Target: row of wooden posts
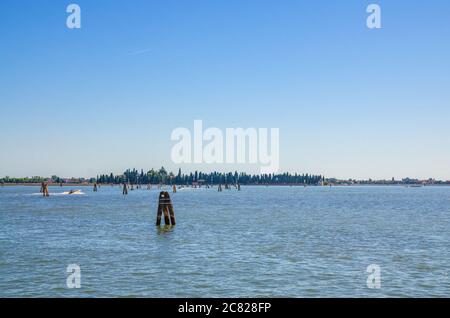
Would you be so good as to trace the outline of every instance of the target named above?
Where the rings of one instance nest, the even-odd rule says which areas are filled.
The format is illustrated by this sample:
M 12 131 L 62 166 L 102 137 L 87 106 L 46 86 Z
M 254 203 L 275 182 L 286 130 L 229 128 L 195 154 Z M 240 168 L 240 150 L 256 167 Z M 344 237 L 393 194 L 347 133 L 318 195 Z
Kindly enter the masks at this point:
M 48 184 L 44 182 L 41 185 L 40 193 L 41 192 L 45 198 L 49 196 L 48 185 Z M 126 183 L 123 183 L 122 190 L 123 195 L 128 195 L 128 191 L 129 187 Z M 96 183 L 94 183 L 93 190 L 93 192 L 98 192 L 98 188 L 101 186 Z M 172 189 L 173 193 L 177 193 L 177 187 L 173 184 Z M 223 185 L 219 184 L 218 189 L 219 193 L 223 191 L 222 186 Z M 225 189 L 231 190 L 229 189 L 231 189 L 230 185 L 226 184 L 225 185 Z M 236 184 L 238 185 L 235 185 L 236 189 L 241 190 L 240 184 Z M 132 184 L 130 190 L 134 190 L 134 186 Z M 147 189 L 151 189 L 151 185 L 147 185 Z M 136 188 L 139 189 L 141 185 L 137 185 Z M 158 188 L 161 188 L 161 185 L 159 185 Z M 61 188 L 62 187 L 62 183 L 60 183 Z
M 156 222 L 156 226 L 160 226 L 161 224 L 162 215 L 164 215 L 164 222 L 166 226 L 175 226 L 176 224 L 175 214 L 172 202 L 169 193 L 166 191 L 161 191 L 159 195 L 157 214 Z M 41 183 L 41 192 L 45 198 L 49 196 L 48 185 L 47 183 Z M 125 182 L 123 185 L 123 195 L 128 195 L 128 186 Z M 93 187 L 93 192 L 98 192 L 99 185 L 96 182 Z M 173 193 L 177 193 L 177 187 L 173 184 L 172 189 Z M 222 185 L 218 185 L 218 191 L 221 192 L 222 190 Z M 225 183 L 225 189 L 231 189 L 229 185 Z M 241 189 L 239 183 L 236 187 L 239 192 Z M 150 184 L 146 187 L 150 190 Z M 62 184 L 59 185 L 62 186 Z
M 240 184 L 236 184 L 238 185 L 235 185 L 235 188 L 239 191 L 241 191 L 241 187 Z M 224 186 L 226 190 L 231 190 L 231 186 L 227 184 L 224 185 L 226 186 Z M 218 192 L 222 192 L 223 190 L 221 185 L 219 184 L 218 188 Z
M 134 190 L 134 186 L 132 185 L 130 186 L 125 183 L 123 183 L 122 187 L 122 191 L 123 195 L 128 195 L 128 189 Z M 240 184 L 237 184 L 233 186 L 239 191 L 241 191 L 241 187 Z M 176 185 L 173 185 L 172 188 L 172 192 L 175 193 L 177 192 L 177 189 Z M 226 190 L 231 190 L 231 186 L 227 184 L 224 185 L 224 186 Z M 222 186 L 220 183 L 218 187 L 218 192 L 222 192 L 223 190 Z M 97 187 L 95 183 L 94 188 L 94 192 L 98 191 L 97 190 Z M 151 185 L 147 185 L 147 190 L 151 189 Z M 137 184 L 136 189 L 138 189 L 141 187 L 138 185 Z M 161 187 L 161 185 L 159 185 L 158 188 L 159 190 Z M 211 186 L 207 185 L 206 187 L 208 188 Z

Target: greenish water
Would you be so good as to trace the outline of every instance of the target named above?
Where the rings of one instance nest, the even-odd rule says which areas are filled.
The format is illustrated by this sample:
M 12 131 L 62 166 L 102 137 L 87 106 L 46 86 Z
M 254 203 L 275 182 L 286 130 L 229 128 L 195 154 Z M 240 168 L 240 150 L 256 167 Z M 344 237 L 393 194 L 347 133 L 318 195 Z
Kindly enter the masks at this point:
M 405 188 L 401 187 L 243 187 L 242 191 L 226 190 L 220 193 L 215 189 L 184 189 L 172 195 L 178 224 L 170 231 L 155 228 L 158 190 L 134 190 L 123 198 L 120 187 L 103 186 L 96 194 L 89 188 L 82 188 L 86 194 L 74 196 L 58 195 L 45 199 L 35 193 L 40 192 L 38 187 L 0 187 L 0 296 L 53 297 L 103 297 L 107 296 L 146 297 L 358 297 L 450 297 L 450 187 Z M 78 264 L 81 269 L 81 289 L 69 289 L 66 285 L 68 264 Z M 381 289 L 367 288 L 367 266 L 377 264 L 381 269 Z M 63 192 L 69 189 L 54 187 L 50 192 Z

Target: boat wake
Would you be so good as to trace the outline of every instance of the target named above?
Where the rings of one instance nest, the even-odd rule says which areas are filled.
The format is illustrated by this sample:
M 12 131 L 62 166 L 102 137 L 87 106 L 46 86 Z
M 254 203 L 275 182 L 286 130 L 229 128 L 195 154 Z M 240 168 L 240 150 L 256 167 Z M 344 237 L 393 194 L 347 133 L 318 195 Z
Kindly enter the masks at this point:
M 74 195 L 85 195 L 85 193 L 80 190 L 70 190 L 72 191 L 68 191 L 60 193 L 50 193 L 50 196 L 57 196 Z M 42 193 L 34 193 L 31 195 L 38 195 L 42 196 Z

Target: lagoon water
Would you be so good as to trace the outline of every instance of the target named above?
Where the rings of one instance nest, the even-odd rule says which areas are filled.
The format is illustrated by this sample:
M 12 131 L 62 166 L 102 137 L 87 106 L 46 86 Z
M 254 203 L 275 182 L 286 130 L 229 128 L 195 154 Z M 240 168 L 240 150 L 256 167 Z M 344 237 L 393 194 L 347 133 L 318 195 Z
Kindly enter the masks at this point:
M 134 190 L 123 198 L 120 187 L 102 186 L 96 194 L 91 188 L 79 187 L 86 195 L 56 195 L 45 199 L 38 195 L 39 187 L 0 187 L 0 297 L 53 297 L 352 297 L 450 297 L 450 187 L 407 188 L 403 187 L 242 187 L 242 191 L 209 189 L 183 189 L 172 195 L 178 225 L 171 230 L 157 229 L 155 225 L 158 190 Z M 78 264 L 81 269 L 81 289 L 69 289 L 66 285 L 68 264 Z M 367 288 L 367 267 L 373 263 L 381 267 L 381 289 Z M 64 192 L 68 188 L 50 187 L 50 192 Z

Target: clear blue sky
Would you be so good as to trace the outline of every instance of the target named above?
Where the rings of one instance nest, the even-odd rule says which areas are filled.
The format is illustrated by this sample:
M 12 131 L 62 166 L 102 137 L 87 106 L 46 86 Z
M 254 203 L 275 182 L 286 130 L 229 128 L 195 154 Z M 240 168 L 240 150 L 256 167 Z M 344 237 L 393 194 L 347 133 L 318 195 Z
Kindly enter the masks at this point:
M 100 173 L 119 173 L 128 167 L 147 168 L 164 166 L 176 170 L 170 159 L 171 131 L 177 127 L 191 128 L 195 119 L 202 119 L 206 127 L 280 127 L 280 161 L 282 171 L 318 173 L 331 177 L 350 178 L 432 177 L 450 180 L 450 0 L 335 1 L 199 0 L 132 1 L 82 0 L 69 1 L 43 0 L 37 1 L 1 0 L 0 8 L 0 176 L 58 175 L 63 176 L 94 176 Z M 79 4 L 82 10 L 82 27 L 79 31 L 66 29 L 66 6 L 72 2 Z M 369 30 L 366 26 L 366 6 L 377 2 L 382 8 L 382 30 Z M 210 169 L 231 170 L 236 166 L 183 165 L 183 170 Z

